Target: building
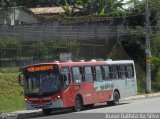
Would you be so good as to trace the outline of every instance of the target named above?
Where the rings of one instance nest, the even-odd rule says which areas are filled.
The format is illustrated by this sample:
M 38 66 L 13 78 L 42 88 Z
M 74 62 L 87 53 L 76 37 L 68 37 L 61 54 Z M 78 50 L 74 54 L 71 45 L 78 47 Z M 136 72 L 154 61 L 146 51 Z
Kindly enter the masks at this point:
M 48 16 L 59 15 L 60 13 L 64 13 L 65 12 L 63 8 L 61 7 L 40 7 L 38 8 L 29 8 L 29 10 L 33 12 L 35 14 L 39 16 Z
M 61 7 L 56 6 L 54 7 L 43 7 L 33 8 L 29 8 L 29 10 L 35 14 L 37 16 L 41 17 L 42 19 L 40 23 L 41 25 L 50 26 L 58 26 L 59 24 L 59 23 L 58 19 L 57 19 L 59 15 L 65 13 L 64 9 Z
M 13 7 L 8 10 L 4 12 L 1 12 L 0 15 L 0 24 L 16 25 L 24 25 L 31 24 L 35 24 L 40 23 L 38 22 L 42 19 L 39 17 L 27 8 L 25 7 Z

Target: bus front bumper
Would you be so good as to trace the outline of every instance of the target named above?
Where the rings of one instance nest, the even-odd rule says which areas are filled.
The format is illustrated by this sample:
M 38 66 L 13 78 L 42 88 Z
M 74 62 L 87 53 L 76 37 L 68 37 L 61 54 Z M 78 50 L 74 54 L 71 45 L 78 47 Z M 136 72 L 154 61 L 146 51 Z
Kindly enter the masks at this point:
M 40 109 L 53 108 L 51 109 L 56 108 L 63 108 L 63 103 L 62 99 L 57 99 L 59 100 L 49 102 L 49 103 L 35 104 L 28 102 L 26 102 L 26 109 L 29 110 Z

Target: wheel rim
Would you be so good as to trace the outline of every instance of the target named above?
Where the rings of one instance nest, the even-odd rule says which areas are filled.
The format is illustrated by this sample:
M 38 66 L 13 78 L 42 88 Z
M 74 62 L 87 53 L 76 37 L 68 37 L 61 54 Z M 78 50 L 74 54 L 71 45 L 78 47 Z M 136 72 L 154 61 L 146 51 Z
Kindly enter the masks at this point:
M 116 91 L 114 97 L 114 99 L 115 103 L 118 104 L 119 104 L 119 95 Z

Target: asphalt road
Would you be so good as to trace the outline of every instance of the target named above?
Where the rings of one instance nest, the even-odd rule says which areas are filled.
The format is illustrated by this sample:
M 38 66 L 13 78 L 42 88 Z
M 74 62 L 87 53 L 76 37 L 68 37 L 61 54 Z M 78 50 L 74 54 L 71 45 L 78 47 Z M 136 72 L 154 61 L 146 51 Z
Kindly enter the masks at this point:
M 159 113 L 158 118 L 160 118 L 160 97 L 155 97 L 157 98 L 152 98 L 137 100 L 124 101 L 122 100 L 118 106 L 110 106 L 103 105 L 95 106 L 95 108 L 93 109 L 87 109 L 83 111 L 79 112 L 72 112 L 71 110 L 67 110 L 62 112 L 51 113 L 53 114 L 49 116 L 45 116 L 41 113 L 34 115 L 31 117 L 27 117 L 25 118 L 32 119 L 104 119 L 106 118 L 106 114 L 111 113 Z

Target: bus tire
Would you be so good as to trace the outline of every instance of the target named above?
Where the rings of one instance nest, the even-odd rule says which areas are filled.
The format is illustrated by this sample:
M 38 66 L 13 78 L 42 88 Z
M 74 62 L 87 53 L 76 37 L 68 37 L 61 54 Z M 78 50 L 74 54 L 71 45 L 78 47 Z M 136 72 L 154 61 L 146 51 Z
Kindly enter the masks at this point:
M 119 105 L 119 102 L 120 96 L 118 91 L 115 91 L 113 95 L 113 100 L 112 101 L 108 101 L 107 104 L 108 106 L 112 106 Z
M 42 112 L 46 115 L 50 115 L 52 111 L 52 109 L 42 109 Z
M 82 110 L 83 106 L 83 102 L 81 97 L 79 96 L 77 96 L 75 100 L 74 112 L 75 110 L 77 112 Z

